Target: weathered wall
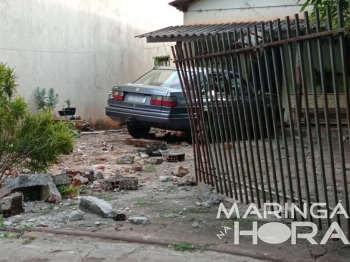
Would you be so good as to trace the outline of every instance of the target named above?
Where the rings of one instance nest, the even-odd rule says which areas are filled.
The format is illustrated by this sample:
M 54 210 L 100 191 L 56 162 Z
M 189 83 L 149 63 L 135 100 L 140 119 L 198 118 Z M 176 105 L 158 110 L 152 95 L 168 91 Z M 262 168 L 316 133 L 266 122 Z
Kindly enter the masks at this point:
M 59 94 L 60 100 L 55 112 L 61 108 L 65 100 L 70 98 L 72 106 L 76 106 L 78 114 L 88 121 L 92 122 L 96 128 L 109 128 L 117 124 L 105 116 L 105 107 L 108 93 L 112 86 L 119 83 L 131 82 L 152 68 L 153 64 L 152 56 L 172 52 L 168 45 L 166 52 L 163 43 L 147 44 L 143 39 L 133 38 L 137 35 L 171 25 L 182 24 L 183 17 L 181 13 L 168 5 L 168 0 L 69 0 L 0 0 L 0 61 L 8 63 L 11 67 L 15 67 L 18 75 L 18 93 L 26 98 L 32 110 L 36 109 L 34 98 L 34 91 L 37 86 L 48 88 L 53 87 Z
M 202 0 L 190 6 L 188 10 L 184 15 L 184 24 L 187 25 L 196 24 L 219 23 L 246 22 L 250 22 L 272 20 L 279 18 L 284 19 L 286 15 L 292 16 L 300 11 L 301 5 L 297 4 L 295 0 L 272 0 L 268 1 L 254 0 Z

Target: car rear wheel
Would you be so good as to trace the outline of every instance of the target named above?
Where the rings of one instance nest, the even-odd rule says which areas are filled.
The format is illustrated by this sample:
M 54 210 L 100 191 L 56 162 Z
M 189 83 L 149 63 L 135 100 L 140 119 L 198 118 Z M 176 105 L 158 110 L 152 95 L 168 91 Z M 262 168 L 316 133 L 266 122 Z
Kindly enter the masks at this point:
M 133 137 L 137 139 L 140 138 L 145 138 L 149 132 L 150 131 L 150 127 L 142 126 L 137 126 L 127 125 L 127 130 L 129 134 Z

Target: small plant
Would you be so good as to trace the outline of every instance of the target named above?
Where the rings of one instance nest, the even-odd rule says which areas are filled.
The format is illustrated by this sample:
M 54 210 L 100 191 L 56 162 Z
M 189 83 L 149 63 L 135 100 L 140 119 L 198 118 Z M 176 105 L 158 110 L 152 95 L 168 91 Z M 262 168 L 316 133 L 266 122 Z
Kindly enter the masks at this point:
M 22 242 L 23 245 L 27 245 L 34 241 L 36 238 L 34 237 L 30 237 L 28 238 Z
M 58 190 L 62 196 L 69 194 L 73 194 L 75 196 L 79 195 L 78 194 L 79 186 L 72 187 L 69 185 L 62 185 L 58 187 Z
M 81 137 L 81 132 L 82 131 L 78 130 L 72 128 L 77 124 L 74 122 L 69 122 L 68 121 L 67 126 L 70 132 L 73 136 L 74 138 L 78 138 Z
M 0 227 L 4 227 L 5 226 L 3 221 L 3 217 L 0 213 Z
M 185 251 L 194 252 L 199 249 L 198 248 L 197 245 L 194 244 L 189 242 L 183 241 L 182 241 L 179 243 L 174 245 L 174 247 L 176 251 L 180 251 L 184 252 Z
M 192 222 L 196 220 L 196 217 L 192 217 L 190 220 L 191 222 L 192 220 Z
M 34 226 L 33 224 L 27 224 L 29 225 L 24 225 L 20 227 L 16 227 L 15 230 L 20 232 L 23 233 L 35 227 Z
M 70 108 L 70 99 L 66 99 L 68 100 L 65 100 L 66 104 L 67 104 L 67 108 Z
M 10 235 L 7 231 L 6 233 L 0 233 L 0 239 L 6 239 L 10 237 Z
M 165 55 L 163 56 L 157 56 L 153 57 L 154 61 L 154 65 L 157 66 L 161 66 L 168 65 L 168 64 L 170 61 L 170 55 Z
M 44 88 L 37 87 L 34 94 L 37 105 L 37 109 L 40 110 L 40 109 L 45 110 L 53 110 L 57 104 L 59 100 L 58 95 L 54 90 L 53 88 L 50 88 L 48 91 Z

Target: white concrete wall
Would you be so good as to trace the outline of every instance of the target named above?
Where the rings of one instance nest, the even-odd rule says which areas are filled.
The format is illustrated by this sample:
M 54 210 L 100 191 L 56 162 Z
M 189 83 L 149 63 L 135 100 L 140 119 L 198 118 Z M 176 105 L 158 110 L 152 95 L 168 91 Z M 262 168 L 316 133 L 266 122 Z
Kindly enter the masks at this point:
M 249 22 L 273 20 L 279 18 L 284 19 L 287 15 L 294 17 L 294 13 L 299 13 L 301 5 L 296 3 L 296 0 L 272 0 L 268 1 L 256 0 L 202 0 L 190 6 L 188 10 L 184 15 L 184 25 L 198 24 L 219 23 L 246 22 Z
M 151 69 L 153 65 L 152 56 L 164 54 L 165 49 L 162 43 L 152 44 L 146 44 L 145 39 L 134 38 L 134 36 L 168 26 L 182 24 L 183 14 L 167 4 L 170 0 L 152 0 L 148 1 L 140 0 L 0 0 L 0 61 L 8 63 L 11 67 L 15 67 L 18 77 L 18 93 L 25 97 L 32 110 L 36 110 L 34 98 L 34 91 L 37 86 L 48 88 L 53 87 L 59 94 L 60 100 L 55 112 L 61 108 L 65 100 L 70 98 L 72 106 L 77 106 L 77 114 L 94 124 L 96 128 L 109 128 L 117 124 L 105 116 L 105 107 L 108 93 L 113 85 L 132 81 Z M 166 43 L 167 53 L 171 53 L 170 43 Z

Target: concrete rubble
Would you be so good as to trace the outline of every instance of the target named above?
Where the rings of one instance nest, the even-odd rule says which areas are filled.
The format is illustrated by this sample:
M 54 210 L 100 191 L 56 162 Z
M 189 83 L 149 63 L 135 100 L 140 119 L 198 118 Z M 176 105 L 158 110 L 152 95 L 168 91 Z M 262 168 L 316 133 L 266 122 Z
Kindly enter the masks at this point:
M 103 200 L 96 197 L 90 196 L 85 196 L 87 197 L 82 197 L 79 205 L 79 209 L 87 213 L 89 213 L 97 215 L 103 218 L 111 218 L 113 219 L 117 217 L 117 213 L 112 208 L 111 204 Z
M 23 194 L 20 192 L 15 192 L 17 193 L 13 193 L 0 199 L 0 213 L 3 214 L 4 217 L 13 216 L 21 213 L 24 212 L 23 205 Z
M 58 190 L 51 176 L 47 174 L 28 174 L 30 175 L 25 174 L 14 178 L 7 178 L 3 181 L 6 187 L 11 187 L 11 191 L 22 189 L 27 189 L 33 187 L 40 187 L 40 199 L 52 203 L 57 203 L 61 201 L 61 195 Z

